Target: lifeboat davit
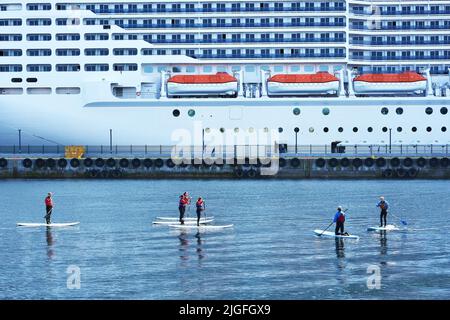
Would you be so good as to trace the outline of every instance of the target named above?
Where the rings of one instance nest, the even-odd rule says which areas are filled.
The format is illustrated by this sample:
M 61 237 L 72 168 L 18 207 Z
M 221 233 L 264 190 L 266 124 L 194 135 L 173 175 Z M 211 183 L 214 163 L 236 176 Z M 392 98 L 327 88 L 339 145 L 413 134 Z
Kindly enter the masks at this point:
M 422 91 L 426 90 L 427 84 L 427 79 L 421 75 L 415 72 L 405 72 L 397 74 L 365 74 L 357 77 L 353 80 L 355 92 L 360 93 L 396 92 L 407 92 Z
M 208 75 L 176 75 L 170 78 L 167 83 L 167 91 L 169 96 L 204 96 L 213 95 L 211 96 L 223 95 L 227 96 L 236 94 L 238 90 L 238 82 L 236 78 L 224 72 L 219 72 L 219 73 Z
M 339 90 L 339 79 L 327 72 L 320 72 L 313 74 L 278 74 L 273 76 L 268 79 L 268 86 L 267 90 L 269 95 L 290 95 L 313 94 L 319 94 L 334 93 Z

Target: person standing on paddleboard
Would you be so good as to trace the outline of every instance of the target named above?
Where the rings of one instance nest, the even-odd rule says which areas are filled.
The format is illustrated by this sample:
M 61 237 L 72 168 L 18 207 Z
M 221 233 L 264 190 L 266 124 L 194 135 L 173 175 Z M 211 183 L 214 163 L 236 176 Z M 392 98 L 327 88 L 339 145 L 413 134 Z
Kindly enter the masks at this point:
M 205 209 L 205 205 L 204 201 L 200 196 L 196 202 L 196 206 L 197 220 L 197 226 L 201 225 L 199 224 L 201 216 L 201 214 Z
M 384 227 L 386 227 L 387 221 L 387 216 L 389 205 L 388 203 L 382 195 L 380 198 L 380 200 L 376 206 L 380 208 L 380 227 L 383 227 L 383 219 L 384 221 Z
M 187 204 L 188 204 L 188 200 L 184 195 L 180 195 L 179 206 L 179 214 L 180 212 L 179 220 L 181 224 L 184 224 L 184 216 Z
M 52 194 L 50 191 L 45 199 L 46 213 L 46 214 L 44 218 L 46 219 L 46 223 L 49 224 L 51 223 L 51 217 L 53 206 L 54 206 L 52 198 Z
M 335 234 L 336 235 L 344 235 L 344 230 L 345 216 L 345 212 L 343 211 L 341 206 L 339 206 L 335 215 L 334 218 L 333 222 L 336 223 Z

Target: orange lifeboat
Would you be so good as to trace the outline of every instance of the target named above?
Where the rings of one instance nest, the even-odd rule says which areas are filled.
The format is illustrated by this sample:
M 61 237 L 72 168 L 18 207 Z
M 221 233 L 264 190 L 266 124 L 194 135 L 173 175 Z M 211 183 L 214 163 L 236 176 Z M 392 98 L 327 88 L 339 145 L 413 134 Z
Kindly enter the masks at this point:
M 167 89 L 169 96 L 206 96 L 211 95 L 215 96 L 219 95 L 236 95 L 238 88 L 238 83 L 236 78 L 224 72 L 219 72 L 219 73 L 207 75 L 176 75 L 168 79 L 167 84 Z
M 290 95 L 313 94 L 319 94 L 334 93 L 339 90 L 339 79 L 327 72 L 320 72 L 313 74 L 278 74 L 271 77 L 267 80 L 268 88 L 268 95 Z
M 427 79 L 421 75 L 415 72 L 405 72 L 397 74 L 365 74 L 354 78 L 353 83 L 355 92 L 360 93 L 370 93 L 393 92 L 407 92 L 422 91 L 426 90 Z

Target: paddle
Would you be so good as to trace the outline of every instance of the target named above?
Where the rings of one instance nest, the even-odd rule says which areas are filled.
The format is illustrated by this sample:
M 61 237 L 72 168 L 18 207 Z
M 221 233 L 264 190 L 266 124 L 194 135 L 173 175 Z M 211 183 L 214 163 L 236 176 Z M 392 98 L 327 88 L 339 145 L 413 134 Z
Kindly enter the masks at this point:
M 390 214 L 400 220 L 400 221 L 403 225 L 407 225 L 407 222 L 403 220 L 397 216 L 391 213 L 387 213 Z
M 334 220 L 327 228 L 323 230 L 323 231 L 319 236 L 323 235 L 323 234 L 330 226 L 334 224 Z M 348 209 L 348 208 L 342 211 L 345 213 Z

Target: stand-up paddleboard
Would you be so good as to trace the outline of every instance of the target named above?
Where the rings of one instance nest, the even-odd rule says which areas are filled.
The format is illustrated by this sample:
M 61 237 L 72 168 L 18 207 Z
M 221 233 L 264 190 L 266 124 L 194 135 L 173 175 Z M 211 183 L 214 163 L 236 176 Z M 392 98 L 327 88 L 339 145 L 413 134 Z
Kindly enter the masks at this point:
M 173 222 L 179 221 L 179 217 L 157 217 L 155 218 L 159 220 L 170 221 L 175 221 Z M 197 218 L 195 217 L 186 217 L 185 216 L 184 221 L 197 221 Z M 205 220 L 214 219 L 214 217 L 213 216 L 210 216 L 206 217 L 202 217 L 201 216 L 200 221 Z
M 196 224 L 194 225 L 189 225 L 183 224 L 185 225 L 180 225 L 170 224 L 169 227 L 171 227 L 179 229 L 188 229 L 207 230 L 216 230 L 228 228 L 232 228 L 233 226 L 233 224 L 225 225 L 203 225 L 197 226 Z
M 401 229 L 394 225 L 387 225 L 384 227 L 368 227 L 367 230 L 370 231 L 392 231 L 399 230 Z
M 177 221 L 167 221 L 164 220 L 160 221 L 153 221 L 153 224 L 158 225 L 181 225 L 181 223 Z M 189 221 L 184 221 L 184 224 L 187 225 L 192 225 L 197 224 L 197 220 L 187 220 Z M 200 222 L 200 224 L 205 224 L 210 223 L 214 221 L 214 219 L 210 219 L 204 220 L 206 219 L 201 219 Z
M 315 229 L 314 232 L 317 236 L 326 237 L 342 238 L 355 239 L 359 239 L 359 237 L 354 235 L 337 235 L 333 232 L 329 231 L 324 231 L 319 229 Z
M 44 223 L 17 223 L 17 226 L 28 227 L 65 227 L 78 225 L 81 222 L 73 222 L 69 223 L 52 223 L 48 224 Z

